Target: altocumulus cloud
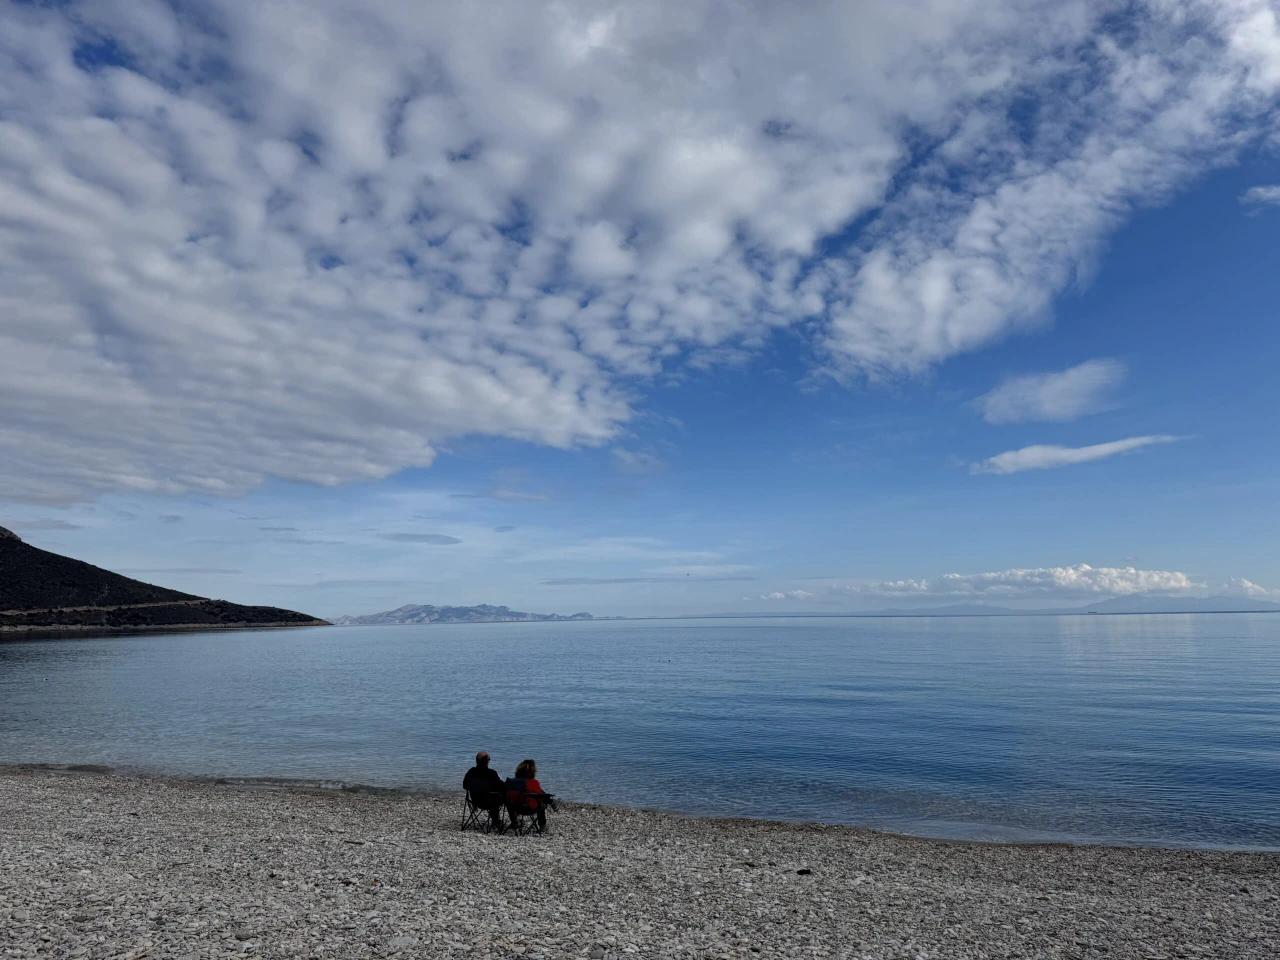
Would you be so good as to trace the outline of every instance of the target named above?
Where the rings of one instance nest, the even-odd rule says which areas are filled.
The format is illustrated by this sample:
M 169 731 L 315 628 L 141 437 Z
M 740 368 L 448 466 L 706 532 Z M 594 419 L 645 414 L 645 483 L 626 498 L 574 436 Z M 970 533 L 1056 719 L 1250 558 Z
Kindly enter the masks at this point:
M 99 0 L 91 4 L 7 4 L 0 8 L 0 284 L 0 495 L 59 503 L 114 490 L 239 494 L 271 476 L 332 485 L 429 464 L 448 438 L 479 433 L 563 447 L 615 440 L 641 385 L 668 366 L 733 358 L 763 347 L 771 330 L 803 322 L 824 371 L 840 378 L 910 375 L 1042 319 L 1055 293 L 1079 277 L 1132 205 L 1158 200 L 1261 133 L 1280 89 L 1280 35 L 1268 0 L 926 0 L 913 4 L 740 4 L 729 17 L 718 0 L 673 2 L 314 0 L 300 29 L 296 8 L 271 0 L 176 6 L 154 0 Z M 875 229 L 849 236 L 849 224 L 874 220 Z
M 1155 444 L 1163 444 L 1178 441 L 1180 437 L 1165 435 L 1154 435 L 1137 437 L 1076 448 L 1053 445 L 1036 445 L 1005 452 L 971 465 L 971 472 L 975 474 L 1010 474 L 1030 470 L 1048 469 L 1088 462 L 1134 451 Z

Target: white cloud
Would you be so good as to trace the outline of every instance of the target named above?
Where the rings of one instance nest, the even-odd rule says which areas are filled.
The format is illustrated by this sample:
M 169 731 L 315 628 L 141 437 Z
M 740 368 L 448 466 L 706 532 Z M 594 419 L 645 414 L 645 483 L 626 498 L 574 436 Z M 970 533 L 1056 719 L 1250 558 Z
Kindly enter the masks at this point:
M 1268 206 L 1280 206 L 1280 185 L 1253 186 L 1242 193 L 1239 199 L 1242 204 L 1255 209 Z
M 1231 577 L 1222 586 L 1220 592 L 1227 595 L 1261 599 L 1266 598 L 1280 598 L 1280 590 L 1270 590 L 1241 577 Z
M 999 597 L 1008 599 L 1049 594 L 1103 594 L 1119 596 L 1143 593 L 1182 593 L 1203 588 L 1203 584 L 1193 581 L 1187 574 L 1177 571 L 1143 570 L 1132 567 L 1114 568 L 1078 564 L 1074 566 L 1009 570 L 974 574 L 947 574 L 934 578 L 877 582 L 865 586 L 845 588 L 847 592 L 901 597 L 918 596 L 975 597 Z
M 79 5 L 6 4 L 0 14 L 0 371 L 0 492 L 13 498 L 60 503 L 108 491 L 241 493 L 271 476 L 333 485 L 429 464 L 442 442 L 476 433 L 562 447 L 611 442 L 631 416 L 636 389 L 665 367 L 743 358 L 776 328 L 809 320 L 836 376 L 911 374 L 1040 320 L 1055 293 L 1084 276 L 1103 241 L 1136 204 L 1158 200 L 1260 133 L 1280 85 L 1280 42 L 1267 0 L 1142 0 L 1111 19 L 1112 4 L 1073 0 L 925 0 L 912 4 L 722 4 L 409 0 L 233 0 L 197 8 L 146 0 L 105 0 Z M 840 238 L 857 221 L 874 223 L 851 240 Z
M 1078 448 L 1072 448 L 1055 445 L 1035 445 L 1002 453 L 971 465 L 971 472 L 975 474 L 1010 474 L 1030 470 L 1055 468 L 1097 460 L 1140 449 L 1150 445 L 1174 442 L 1181 438 L 1165 435 L 1136 437 Z
M 1259 123 L 1280 88 L 1280 38 L 1269 0 L 1151 0 L 1131 6 L 1122 19 L 1135 30 L 1128 39 L 1100 32 L 1101 21 L 1115 13 L 1112 4 L 1060 4 L 1053 8 L 1024 7 L 1026 28 L 1039 36 L 993 47 L 989 76 L 997 99 L 1029 80 L 1022 55 L 1040 56 L 1039 82 L 1060 84 L 1060 102 L 1027 130 L 1009 112 L 980 110 L 950 120 L 935 163 L 921 171 L 886 210 L 884 228 L 863 259 L 845 269 L 831 268 L 832 320 L 827 341 L 837 367 L 876 376 L 900 370 L 918 370 L 1045 320 L 1054 294 L 1088 278 L 1105 239 L 1135 205 L 1161 200 L 1204 168 L 1230 161 L 1243 141 L 1239 110 Z M 1193 23 L 1198 34 L 1195 44 L 1179 39 Z
M 624 248 L 624 239 L 616 226 L 608 223 L 598 223 L 582 230 L 574 239 L 570 255 L 573 268 L 588 281 L 612 280 L 628 276 L 636 270 L 636 256 Z
M 774 591 L 760 596 L 759 599 L 764 600 L 806 600 L 811 599 L 815 596 L 813 593 L 800 589 L 788 591 Z
M 1035 421 L 1067 422 L 1105 408 L 1113 392 L 1126 376 L 1126 367 L 1122 362 L 1112 359 L 1095 359 L 1059 372 L 1024 375 L 1009 378 L 976 401 L 986 421 L 995 424 Z

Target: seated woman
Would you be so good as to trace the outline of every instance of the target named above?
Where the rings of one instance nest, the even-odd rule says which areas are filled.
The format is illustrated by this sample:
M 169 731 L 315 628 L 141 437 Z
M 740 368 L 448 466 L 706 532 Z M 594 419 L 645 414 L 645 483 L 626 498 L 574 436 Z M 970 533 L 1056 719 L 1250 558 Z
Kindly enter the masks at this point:
M 512 782 L 508 781 L 508 805 L 522 803 L 529 811 L 536 811 L 536 820 L 539 831 L 545 830 L 546 824 L 545 810 L 548 805 L 555 809 L 555 800 L 545 793 L 536 777 L 537 771 L 536 762 L 532 759 L 527 759 L 520 762 L 515 771 L 515 779 L 524 781 L 523 796 L 518 791 L 510 790 Z

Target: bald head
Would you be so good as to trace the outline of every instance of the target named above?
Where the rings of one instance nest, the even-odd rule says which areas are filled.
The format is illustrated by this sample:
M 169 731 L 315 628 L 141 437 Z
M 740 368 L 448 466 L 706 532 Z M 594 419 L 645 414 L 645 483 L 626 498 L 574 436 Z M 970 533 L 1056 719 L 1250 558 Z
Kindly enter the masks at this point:
M 490 761 L 490 755 L 485 751 L 481 751 L 476 754 L 475 761 L 477 767 L 483 768 L 487 767 Z

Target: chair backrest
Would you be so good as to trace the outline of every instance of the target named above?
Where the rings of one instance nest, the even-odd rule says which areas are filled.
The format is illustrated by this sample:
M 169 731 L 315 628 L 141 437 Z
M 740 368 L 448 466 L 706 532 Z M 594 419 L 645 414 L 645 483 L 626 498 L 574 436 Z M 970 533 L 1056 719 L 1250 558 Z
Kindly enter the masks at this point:
M 508 808 L 515 815 L 532 815 L 546 807 L 548 799 L 548 795 L 538 792 L 529 792 L 527 780 L 520 778 L 507 778 L 506 783 L 506 797 Z
M 540 834 L 545 830 L 545 812 L 547 801 L 546 795 L 535 791 L 530 794 L 528 781 L 524 778 L 512 777 L 506 779 L 504 786 L 506 791 L 506 807 L 511 828 L 519 835 L 523 836 L 528 831 L 533 830 Z
M 473 768 L 464 779 L 463 787 L 472 803 L 478 806 L 485 806 L 492 802 L 493 795 L 503 793 L 504 789 L 500 784 L 495 787 L 494 778 L 488 771 L 480 771 Z
M 473 805 L 479 807 L 488 808 L 493 802 L 496 792 L 486 787 L 477 789 L 473 788 L 466 791 L 468 797 Z

